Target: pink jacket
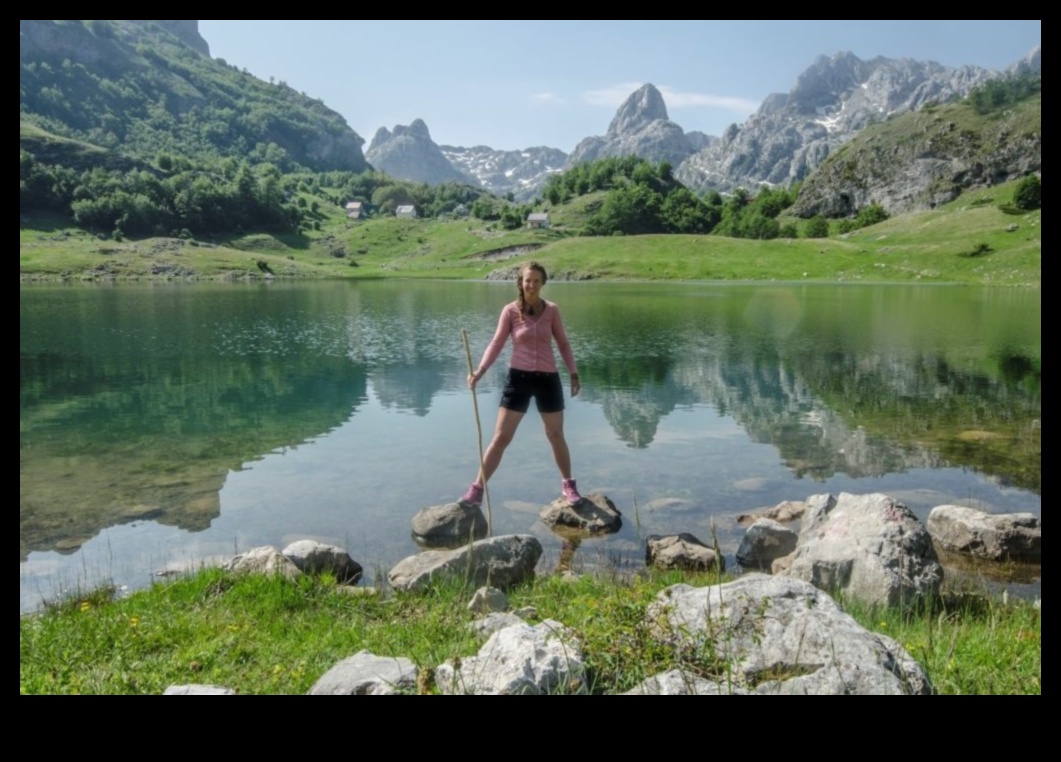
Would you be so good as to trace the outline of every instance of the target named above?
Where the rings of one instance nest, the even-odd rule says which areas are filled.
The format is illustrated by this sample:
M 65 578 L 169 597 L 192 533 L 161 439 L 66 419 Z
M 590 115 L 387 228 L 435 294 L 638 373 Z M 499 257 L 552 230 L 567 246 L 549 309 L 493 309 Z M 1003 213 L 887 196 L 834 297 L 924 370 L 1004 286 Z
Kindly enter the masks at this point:
M 546 306 L 543 312 L 537 316 L 523 315 L 521 320 L 518 304 L 510 303 L 502 310 L 496 331 L 483 356 L 478 369 L 483 373 L 497 360 L 509 336 L 513 338 L 513 351 L 510 365 L 513 369 L 531 371 L 558 372 L 551 343 L 554 338 L 569 374 L 577 374 L 577 369 L 571 347 L 566 334 L 558 308 L 553 303 L 542 300 Z

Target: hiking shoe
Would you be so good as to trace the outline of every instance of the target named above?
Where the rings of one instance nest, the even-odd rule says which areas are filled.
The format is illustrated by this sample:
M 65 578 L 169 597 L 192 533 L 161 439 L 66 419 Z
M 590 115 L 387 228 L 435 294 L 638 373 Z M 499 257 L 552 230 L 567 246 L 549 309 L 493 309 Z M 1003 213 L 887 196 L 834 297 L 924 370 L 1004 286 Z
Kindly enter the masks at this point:
M 561 483 L 563 496 L 571 506 L 579 504 L 583 498 L 579 493 L 576 486 L 576 481 L 573 479 L 564 479 Z
M 481 506 L 484 492 L 484 487 L 477 483 L 472 483 L 464 494 L 458 501 L 471 506 L 477 507 Z

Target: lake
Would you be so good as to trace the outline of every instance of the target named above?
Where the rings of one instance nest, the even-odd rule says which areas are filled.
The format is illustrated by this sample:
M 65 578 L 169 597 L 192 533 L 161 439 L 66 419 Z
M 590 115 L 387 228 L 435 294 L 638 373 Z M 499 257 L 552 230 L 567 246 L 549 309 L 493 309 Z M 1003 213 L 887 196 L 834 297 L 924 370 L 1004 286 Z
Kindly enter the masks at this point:
M 158 572 L 180 569 L 261 545 L 311 538 L 343 546 L 365 566 L 368 583 L 413 551 L 409 521 L 417 510 L 456 499 L 476 473 L 477 443 L 461 331 L 468 330 L 476 363 L 514 289 L 513 283 L 389 282 L 20 286 L 20 612 L 31 611 L 46 599 L 109 581 L 129 589 L 148 585 Z M 622 533 L 582 544 L 575 563 L 639 565 L 647 533 L 690 532 L 708 541 L 714 529 L 730 557 L 740 542 L 736 514 L 823 492 L 885 492 L 906 503 L 924 519 L 935 504 L 958 503 L 997 512 L 1041 511 L 1041 292 L 1028 290 L 927 286 L 644 284 L 550 283 L 543 294 L 560 306 L 579 363 L 584 392 L 567 407 L 566 427 L 580 489 L 607 493 L 625 515 Z M 539 421 L 531 410 L 491 485 L 495 534 L 532 532 L 555 565 L 562 543 L 536 520 L 540 508 L 558 495 L 559 479 Z M 485 438 L 492 430 L 507 351 L 478 387 Z

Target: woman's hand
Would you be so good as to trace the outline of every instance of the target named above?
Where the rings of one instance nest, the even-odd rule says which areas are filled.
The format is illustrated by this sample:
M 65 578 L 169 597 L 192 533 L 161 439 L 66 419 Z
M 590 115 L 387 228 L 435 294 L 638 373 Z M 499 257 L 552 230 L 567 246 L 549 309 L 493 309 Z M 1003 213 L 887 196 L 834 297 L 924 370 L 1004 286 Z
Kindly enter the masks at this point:
M 578 395 L 581 389 L 581 385 L 579 377 L 577 375 L 573 375 L 570 380 L 571 388 L 571 396 L 574 397 Z
M 470 373 L 467 377 L 467 383 L 469 388 L 474 390 L 478 381 L 481 377 L 477 370 L 476 372 Z

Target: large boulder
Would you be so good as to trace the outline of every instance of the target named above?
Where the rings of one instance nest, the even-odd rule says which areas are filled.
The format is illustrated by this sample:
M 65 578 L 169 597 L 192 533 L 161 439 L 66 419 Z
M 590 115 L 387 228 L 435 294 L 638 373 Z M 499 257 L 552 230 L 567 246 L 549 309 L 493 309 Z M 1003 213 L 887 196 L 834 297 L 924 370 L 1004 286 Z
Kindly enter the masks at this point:
M 837 498 L 827 494 L 808 498 L 808 509 L 795 553 L 785 575 L 808 582 L 830 593 L 838 593 L 870 605 L 911 607 L 926 599 L 938 596 L 944 574 L 928 532 L 914 514 L 904 505 L 883 494 L 856 495 L 843 493 Z
M 488 531 L 488 523 L 479 506 L 467 503 L 455 502 L 423 509 L 412 518 L 412 529 L 413 539 L 421 546 L 431 548 L 456 548 L 487 537 Z
M 677 535 L 662 536 L 654 535 L 648 537 L 646 541 L 646 565 L 668 570 L 673 569 L 693 571 L 725 570 L 725 561 L 723 557 L 692 534 L 682 533 Z
M 756 521 L 749 527 L 737 552 L 738 563 L 747 570 L 770 571 L 775 561 L 791 554 L 796 550 L 799 535 L 793 530 L 776 521 L 764 518 Z
M 302 573 L 314 575 L 326 572 L 333 574 L 341 584 L 356 584 L 361 578 L 363 571 L 362 566 L 351 558 L 347 551 L 337 547 L 310 540 L 302 540 L 290 544 L 282 552 Z
M 621 514 L 610 499 L 600 493 L 593 493 L 583 496 L 582 501 L 572 507 L 564 498 L 559 498 L 543 508 L 540 514 L 541 521 L 550 528 L 572 530 L 577 533 L 582 533 L 591 535 L 610 534 L 620 531 L 622 524 Z
M 566 695 L 587 693 L 586 677 L 580 646 L 572 632 L 558 622 L 547 620 L 538 625 L 518 624 L 493 633 L 476 656 L 443 664 L 436 671 L 436 684 L 443 694 L 491 695 Z
M 271 575 L 275 574 L 290 578 L 296 578 L 300 573 L 297 567 L 284 555 L 277 548 L 270 546 L 261 546 L 234 557 L 222 565 L 223 570 L 235 573 L 247 573 Z
M 393 589 L 408 591 L 421 589 L 435 581 L 447 578 L 463 579 L 474 588 L 487 585 L 503 589 L 517 585 L 533 577 L 535 567 L 543 552 L 540 542 L 532 535 L 510 535 L 483 540 L 462 548 L 448 551 L 432 550 L 407 558 L 397 564 L 387 576 Z
M 363 651 L 338 663 L 322 676 L 309 691 L 309 695 L 397 695 L 417 693 L 418 669 L 409 659 L 377 656 L 367 651 Z
M 929 516 L 927 526 L 932 538 L 939 547 L 952 551 L 997 561 L 1012 560 L 1040 563 L 1041 559 L 1041 519 L 1030 513 L 994 514 L 956 505 L 945 505 L 934 508 Z
M 931 693 L 931 686 L 923 670 L 899 644 L 889 638 L 867 631 L 848 615 L 824 592 L 801 580 L 750 574 L 730 584 L 700 588 L 680 584 L 662 591 L 648 609 L 646 622 L 656 640 L 689 653 L 702 655 L 702 667 L 714 673 L 726 691 L 740 689 L 760 694 L 829 695 L 902 695 Z

